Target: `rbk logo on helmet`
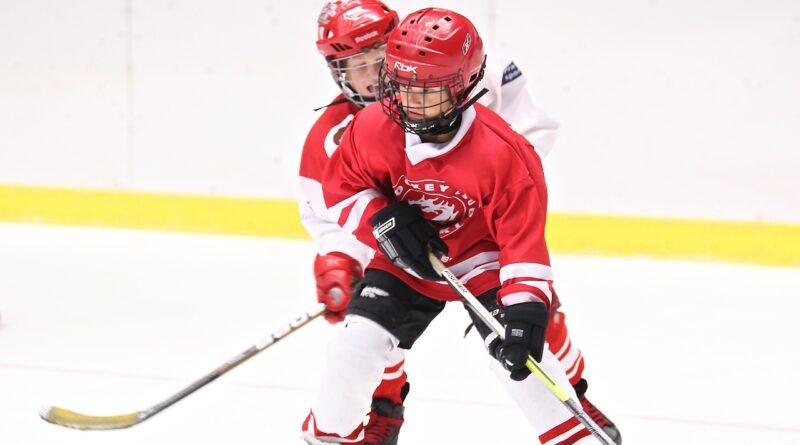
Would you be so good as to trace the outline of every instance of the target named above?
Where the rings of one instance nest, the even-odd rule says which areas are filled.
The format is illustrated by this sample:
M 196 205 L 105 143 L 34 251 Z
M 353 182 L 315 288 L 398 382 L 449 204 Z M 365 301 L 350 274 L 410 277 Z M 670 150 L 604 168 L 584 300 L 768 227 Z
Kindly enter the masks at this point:
M 406 65 L 399 61 L 395 61 L 394 69 L 398 70 L 402 72 L 410 72 L 416 74 L 417 74 L 417 66 L 410 65 Z

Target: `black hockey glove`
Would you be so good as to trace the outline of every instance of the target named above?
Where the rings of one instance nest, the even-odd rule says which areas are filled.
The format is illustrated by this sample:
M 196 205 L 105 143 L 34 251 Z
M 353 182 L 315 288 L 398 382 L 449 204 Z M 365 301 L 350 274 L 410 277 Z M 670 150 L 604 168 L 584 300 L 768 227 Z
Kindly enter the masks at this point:
M 543 302 L 526 302 L 503 307 L 503 318 L 506 323 L 505 338 L 503 342 L 496 342 L 493 349 L 490 345 L 490 351 L 511 374 L 512 379 L 518 381 L 524 380 L 531 372 L 525 365 L 529 354 L 538 362 L 542 360 L 545 341 L 545 334 L 549 319 L 549 311 Z
M 428 245 L 438 257 L 448 253 L 447 246 L 438 235 L 438 231 L 427 221 L 419 207 L 407 203 L 402 200 L 391 204 L 372 215 L 373 234 L 377 240 L 381 252 L 396 265 L 402 268 L 409 268 L 422 278 L 433 280 L 441 280 L 428 259 Z

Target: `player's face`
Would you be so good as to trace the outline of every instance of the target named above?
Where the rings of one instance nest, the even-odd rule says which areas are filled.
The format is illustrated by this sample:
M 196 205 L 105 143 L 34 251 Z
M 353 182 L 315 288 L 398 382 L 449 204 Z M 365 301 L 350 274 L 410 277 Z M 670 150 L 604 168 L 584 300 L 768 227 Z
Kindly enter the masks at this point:
M 449 92 L 446 87 L 419 87 L 404 85 L 399 85 L 400 100 L 404 112 L 411 120 L 420 121 L 436 118 L 450 111 L 453 107 Z
M 385 46 L 380 46 L 344 60 L 347 84 L 359 95 L 363 97 L 375 97 L 378 95 L 379 81 L 379 73 L 385 54 Z

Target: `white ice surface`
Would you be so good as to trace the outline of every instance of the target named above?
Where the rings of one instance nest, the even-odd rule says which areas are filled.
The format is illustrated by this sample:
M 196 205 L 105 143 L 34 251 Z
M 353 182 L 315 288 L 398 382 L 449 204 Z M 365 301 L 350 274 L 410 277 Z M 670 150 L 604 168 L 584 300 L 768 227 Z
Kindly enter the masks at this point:
M 0 226 L 0 445 L 136 444 L 300 444 L 299 427 L 317 388 L 325 342 L 334 328 L 319 319 L 198 392 L 139 426 L 115 432 L 82 432 L 49 425 L 36 416 L 41 404 L 51 404 L 90 414 L 121 414 L 149 407 L 194 381 L 315 304 L 313 281 L 310 274 L 313 251 L 311 242 L 172 234 L 150 232 L 15 225 Z M 620 425 L 626 444 L 800 444 L 798 366 L 800 270 L 630 259 L 559 256 L 553 258 L 557 285 L 574 339 L 586 355 L 590 398 Z M 412 387 L 400 443 L 407 445 L 442 444 L 534 444 L 536 436 L 494 379 L 477 336 L 461 337 L 467 318 L 461 306 L 453 303 L 431 326 L 406 359 Z

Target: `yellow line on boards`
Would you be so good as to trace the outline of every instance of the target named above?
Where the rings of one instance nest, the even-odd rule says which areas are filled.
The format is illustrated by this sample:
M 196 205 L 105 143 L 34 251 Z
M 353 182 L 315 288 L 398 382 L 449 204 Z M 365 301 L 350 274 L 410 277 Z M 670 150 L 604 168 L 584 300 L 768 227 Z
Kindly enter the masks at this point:
M 33 222 L 53 224 L 126 228 L 241 235 L 285 237 L 304 239 L 308 237 L 299 220 L 297 205 L 291 200 L 218 197 L 72 189 L 5 186 L 0 186 L 0 220 L 15 222 Z
M 201 196 L 0 185 L 0 221 L 127 228 L 304 239 L 309 238 L 299 221 L 297 205 L 293 200 Z M 753 264 L 783 266 L 800 266 L 800 224 L 785 224 L 671 219 L 556 213 L 548 215 L 548 245 L 552 252 L 560 253 L 724 261 Z
M 800 266 L 800 225 L 790 224 L 673 219 L 569 214 L 550 214 L 548 222 L 548 243 L 554 252 L 619 256 L 644 256 L 656 258 L 706 260 L 716 260 L 740 263 L 780 266 Z

